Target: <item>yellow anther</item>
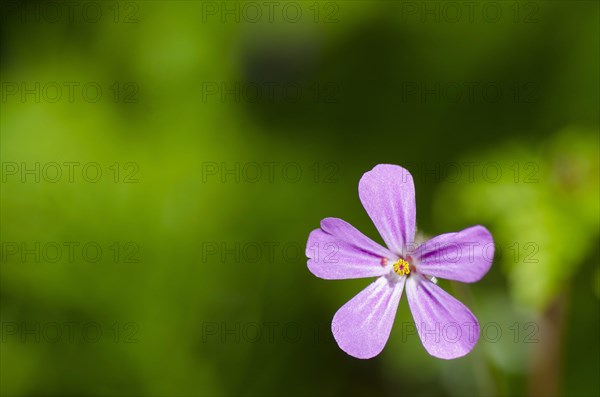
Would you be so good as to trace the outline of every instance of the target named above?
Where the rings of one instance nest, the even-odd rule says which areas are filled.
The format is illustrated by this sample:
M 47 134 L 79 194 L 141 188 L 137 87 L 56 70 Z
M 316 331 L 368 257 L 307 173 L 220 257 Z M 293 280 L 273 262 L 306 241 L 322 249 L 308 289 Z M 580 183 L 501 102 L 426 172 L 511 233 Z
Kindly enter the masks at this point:
M 410 268 L 409 264 L 406 260 L 402 259 L 399 259 L 393 266 L 394 271 L 399 275 L 406 275 L 410 274 Z

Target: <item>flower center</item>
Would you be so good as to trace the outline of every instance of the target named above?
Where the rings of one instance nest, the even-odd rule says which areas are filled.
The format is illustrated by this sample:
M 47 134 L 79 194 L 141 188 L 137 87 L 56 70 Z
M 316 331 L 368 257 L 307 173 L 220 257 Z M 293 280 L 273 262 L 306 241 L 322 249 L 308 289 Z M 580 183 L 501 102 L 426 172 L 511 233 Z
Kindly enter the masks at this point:
M 395 264 L 394 262 L 393 268 L 394 272 L 401 276 L 410 274 L 410 268 L 409 264 L 406 260 L 402 259 L 399 259 Z

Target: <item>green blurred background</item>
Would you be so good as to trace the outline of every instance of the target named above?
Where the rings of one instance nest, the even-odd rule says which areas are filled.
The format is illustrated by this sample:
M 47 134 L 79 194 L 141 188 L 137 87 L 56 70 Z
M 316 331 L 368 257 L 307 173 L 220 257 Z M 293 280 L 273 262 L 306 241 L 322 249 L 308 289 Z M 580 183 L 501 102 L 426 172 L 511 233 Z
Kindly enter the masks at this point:
M 3 2 L 1 28 L 1 296 L 1 395 L 190 396 L 251 395 L 447 395 L 596 395 L 600 394 L 599 301 L 599 6 L 597 1 L 482 2 L 314 1 L 286 2 L 183 1 Z M 430 236 L 482 223 L 493 233 L 498 250 L 490 273 L 473 286 L 441 281 L 441 285 L 471 308 L 482 324 L 482 337 L 470 356 L 447 362 L 428 356 L 411 326 L 412 318 L 403 298 L 389 342 L 381 355 L 365 362 L 342 353 L 331 336 L 330 322 L 336 310 L 368 284 L 370 280 L 323 281 L 308 273 L 304 251 L 307 236 L 327 215 L 343 218 L 377 241 L 381 240 L 358 199 L 357 186 L 360 176 L 378 163 L 402 164 L 415 175 L 419 231 Z

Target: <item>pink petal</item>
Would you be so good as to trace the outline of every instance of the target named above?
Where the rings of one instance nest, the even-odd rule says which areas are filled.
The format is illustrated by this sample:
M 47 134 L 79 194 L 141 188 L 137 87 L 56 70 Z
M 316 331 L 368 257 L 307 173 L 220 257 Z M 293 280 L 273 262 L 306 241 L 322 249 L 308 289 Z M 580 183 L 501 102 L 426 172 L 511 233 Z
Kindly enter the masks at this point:
M 332 321 L 332 331 L 335 339 L 341 349 L 351 356 L 362 359 L 372 358 L 382 351 L 389 337 L 403 289 L 404 281 L 390 280 L 385 277 L 380 277 L 337 311 Z
M 430 355 L 444 359 L 454 359 L 465 355 L 473 349 L 479 337 L 479 323 L 469 309 L 442 289 L 424 277 L 418 274 L 411 274 L 406 283 L 406 291 L 409 304 L 419 336 L 425 348 Z
M 326 218 L 321 221 L 321 229 L 316 229 L 310 233 L 306 249 L 306 254 L 308 258 L 308 268 L 316 276 L 325 279 L 345 279 L 375 277 L 388 273 L 390 268 L 382 266 L 382 258 L 389 258 L 390 266 L 397 257 L 386 249 L 365 236 L 350 224 L 340 219 L 334 218 Z
M 465 282 L 474 282 L 480 280 L 489 270 L 492 264 L 494 253 L 494 243 L 490 232 L 482 226 L 474 226 L 455 233 L 449 233 L 438 236 L 418 246 L 413 255 L 417 269 L 420 273 L 437 277 Z
M 364 207 L 390 250 L 399 255 L 403 255 L 405 246 L 413 243 L 415 232 L 415 223 L 416 215 L 414 183 L 411 174 L 401 166 L 381 164 L 363 175 L 359 183 L 359 196 Z

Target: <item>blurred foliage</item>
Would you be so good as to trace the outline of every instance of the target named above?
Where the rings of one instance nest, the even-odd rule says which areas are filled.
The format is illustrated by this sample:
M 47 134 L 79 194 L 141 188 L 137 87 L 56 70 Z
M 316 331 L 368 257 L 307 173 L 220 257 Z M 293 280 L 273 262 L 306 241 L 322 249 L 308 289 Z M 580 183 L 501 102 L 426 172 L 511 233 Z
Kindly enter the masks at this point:
M 513 142 L 485 153 L 479 153 L 464 159 L 463 163 L 479 163 L 481 172 L 474 172 L 473 182 L 446 184 L 438 197 L 438 215 L 456 224 L 468 221 L 493 225 L 498 254 L 508 278 L 511 294 L 519 304 L 525 304 L 541 310 L 566 286 L 585 260 L 589 260 L 597 249 L 599 223 L 600 181 L 598 149 L 600 143 L 597 131 L 588 131 L 571 127 L 551 137 L 541 145 L 534 147 L 522 142 Z M 447 211 L 450 207 L 457 211 Z
M 523 324 L 538 320 L 552 299 L 565 299 L 567 332 L 560 340 L 546 340 L 543 327 L 536 336 L 543 343 L 564 343 L 564 355 L 557 365 L 564 395 L 597 395 L 599 391 L 598 256 L 598 174 L 599 44 L 598 3 L 585 1 L 538 1 L 535 22 L 513 22 L 514 2 L 501 2 L 506 17 L 497 22 L 421 22 L 420 16 L 403 19 L 403 2 L 381 1 L 320 2 L 321 8 L 334 3 L 339 11 L 336 23 L 288 22 L 279 17 L 273 23 L 223 22 L 218 16 L 203 22 L 202 2 L 139 1 L 136 24 L 115 23 L 110 19 L 57 23 L 22 21 L 12 8 L 4 8 L 0 27 L 1 83 L 96 82 L 104 89 L 100 102 L 9 100 L 0 102 L 0 156 L 3 163 L 97 162 L 105 172 L 100 182 L 32 182 L 9 176 L 0 189 L 1 242 L 96 242 L 105 252 L 97 263 L 63 257 L 56 263 L 11 255 L 0 264 L 0 302 L 3 339 L 0 348 L 0 392 L 4 395 L 449 395 L 524 395 L 531 381 L 530 353 L 536 345 L 524 343 Z M 358 361 L 341 352 L 330 335 L 330 322 L 336 310 L 370 281 L 326 282 L 309 274 L 303 254 L 285 260 L 280 250 L 272 261 L 265 253 L 255 262 L 214 255 L 203 261 L 203 243 L 292 243 L 303 248 L 309 232 L 327 215 L 343 218 L 377 241 L 381 241 L 357 197 L 358 178 L 377 163 L 404 164 L 415 176 L 419 228 L 430 236 L 477 224 L 488 226 L 502 252 L 483 281 L 466 287 L 441 281 L 442 286 L 470 307 L 483 324 L 497 323 L 503 332 L 501 338 L 485 337 L 468 357 L 445 363 L 426 354 L 416 335 L 405 332 L 412 319 L 403 298 L 387 349 L 374 360 Z M 507 89 L 499 102 L 402 100 L 405 83 L 493 82 Z M 218 176 L 203 182 L 203 163 L 272 162 L 300 164 L 304 173 L 300 181 L 220 182 Z M 257 102 L 202 100 L 205 84 L 298 83 L 306 93 L 295 103 L 281 97 Z M 100 324 L 104 334 L 97 343 L 40 340 L 8 334 L 7 323 L 21 327 L 68 322 Z M 499 163 L 504 172 L 497 184 L 484 180 L 451 182 L 422 172 L 434 165 L 470 161 Z M 139 246 L 139 262 L 114 261 L 109 246 L 133 242 Z M 138 165 L 137 183 L 114 183 L 109 167 L 117 161 L 123 178 L 129 161 Z M 236 325 L 259 324 L 264 336 L 256 341 L 230 336 Z M 122 90 L 128 82 L 140 88 L 134 103 L 113 100 L 115 81 Z M 336 166 L 332 184 L 314 173 L 330 162 Z M 332 84 L 337 90 L 331 102 L 323 101 L 331 92 L 315 97 L 314 90 Z M 534 83 L 527 100 L 515 100 L 513 87 L 525 88 Z M 282 330 L 291 324 L 302 331 L 300 340 L 290 339 Z M 130 322 L 137 325 L 136 343 L 124 343 Z M 116 3 L 124 12 L 129 2 L 100 2 L 108 16 Z M 523 183 L 531 171 L 527 164 L 537 164 L 536 183 Z M 537 243 L 536 262 L 525 262 L 531 252 L 526 243 Z M 273 341 L 266 338 L 266 323 L 277 323 Z M 510 166 L 519 163 L 517 184 Z M 311 2 L 298 2 L 309 16 Z M 516 262 L 510 246 L 520 243 Z M 207 325 L 217 326 L 217 334 L 207 334 Z M 35 7 L 44 2 L 26 1 L 19 4 Z

